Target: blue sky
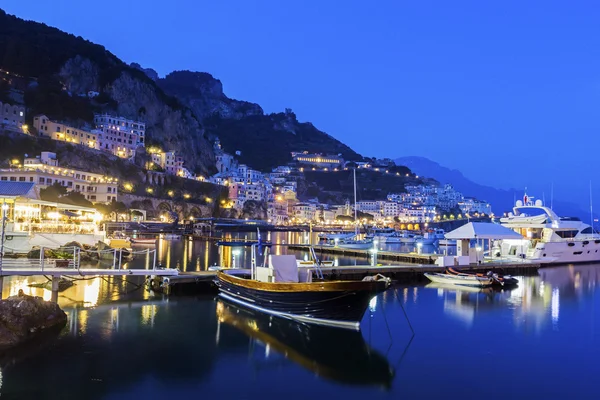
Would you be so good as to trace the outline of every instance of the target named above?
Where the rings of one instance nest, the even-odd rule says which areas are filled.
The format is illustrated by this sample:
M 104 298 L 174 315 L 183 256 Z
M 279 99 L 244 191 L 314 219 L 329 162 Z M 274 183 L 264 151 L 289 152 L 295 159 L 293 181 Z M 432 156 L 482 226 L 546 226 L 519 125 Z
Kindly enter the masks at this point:
M 367 156 L 387 157 L 421 155 L 461 171 L 470 178 L 496 187 L 529 187 L 531 191 L 549 191 L 553 181 L 556 197 L 587 199 L 590 178 L 594 181 L 599 128 L 600 68 L 600 5 L 594 2 L 536 1 L 376 1 L 212 1 L 178 0 L 163 2 L 105 0 L 98 2 L 71 0 L 39 1 L 3 0 L 0 6 L 13 15 L 49 24 L 101 44 L 125 61 L 156 69 L 161 76 L 173 70 L 184 69 L 209 72 L 222 81 L 227 96 L 259 103 L 269 113 L 291 107 L 302 121 L 309 121 Z M 600 179 L 595 185 L 600 200 Z

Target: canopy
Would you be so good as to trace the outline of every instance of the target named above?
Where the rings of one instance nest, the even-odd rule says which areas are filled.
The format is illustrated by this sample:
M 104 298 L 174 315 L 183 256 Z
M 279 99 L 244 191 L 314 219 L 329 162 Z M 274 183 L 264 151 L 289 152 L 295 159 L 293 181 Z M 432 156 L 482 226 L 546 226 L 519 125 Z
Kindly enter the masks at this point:
M 480 222 L 470 222 L 444 235 L 446 239 L 488 239 L 492 240 L 505 239 L 521 239 L 524 237 L 516 232 L 499 224 Z

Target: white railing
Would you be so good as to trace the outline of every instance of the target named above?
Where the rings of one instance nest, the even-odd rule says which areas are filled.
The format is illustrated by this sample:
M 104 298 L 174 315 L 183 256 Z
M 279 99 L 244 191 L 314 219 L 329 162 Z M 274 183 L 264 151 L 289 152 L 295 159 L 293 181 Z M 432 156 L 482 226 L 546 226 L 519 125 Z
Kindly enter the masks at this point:
M 129 251 L 122 249 L 90 250 L 82 249 L 78 247 L 62 247 L 56 248 L 40 247 L 40 253 L 39 258 L 27 258 L 23 257 L 15 258 L 0 255 L 0 275 L 5 268 L 39 271 L 40 273 L 49 272 L 56 268 L 71 269 L 74 271 L 79 271 L 87 269 L 98 269 L 98 266 L 89 264 L 81 267 L 81 253 L 96 256 L 99 261 L 110 261 L 110 265 L 101 269 L 123 270 L 126 262 L 138 255 L 145 255 L 146 259 L 146 270 L 156 270 L 156 263 L 157 251 L 148 249 L 136 251 Z M 46 250 L 61 251 L 59 252 L 73 254 L 68 258 L 51 258 L 45 257 Z M 10 248 L 5 248 L 10 251 Z

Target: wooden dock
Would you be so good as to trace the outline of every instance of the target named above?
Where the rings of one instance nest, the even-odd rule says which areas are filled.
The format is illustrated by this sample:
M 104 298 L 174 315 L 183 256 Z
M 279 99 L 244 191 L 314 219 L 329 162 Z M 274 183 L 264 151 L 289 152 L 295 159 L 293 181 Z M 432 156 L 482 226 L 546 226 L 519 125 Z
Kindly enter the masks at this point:
M 290 244 L 285 246 L 292 250 L 309 251 L 310 247 L 313 247 L 316 253 L 331 254 L 339 255 L 347 257 L 362 258 L 369 258 L 373 255 L 370 249 L 348 249 L 336 247 L 328 245 Z M 377 250 L 377 260 L 386 260 L 398 262 L 422 265 L 424 264 L 429 265 L 434 264 L 438 257 L 443 256 L 439 254 L 419 254 L 415 252 L 411 253 L 403 253 L 391 251 L 385 251 Z
M 366 276 L 381 274 L 391 278 L 395 281 L 405 283 L 425 281 L 424 272 L 443 272 L 446 268 L 428 264 L 426 265 L 399 265 L 375 266 L 367 265 L 324 267 L 320 269 L 327 280 L 360 280 Z M 185 289 L 197 291 L 216 291 L 213 283 L 218 271 L 182 271 L 179 275 L 160 278 L 153 283 L 153 289 L 162 291 L 166 294 L 171 294 L 175 291 L 179 292 Z M 456 268 L 464 271 L 483 272 L 493 271 L 515 275 L 534 275 L 541 266 L 540 264 L 530 263 L 486 263 L 479 265 L 460 266 Z M 241 275 L 250 275 L 250 269 L 230 269 L 227 271 L 234 271 Z

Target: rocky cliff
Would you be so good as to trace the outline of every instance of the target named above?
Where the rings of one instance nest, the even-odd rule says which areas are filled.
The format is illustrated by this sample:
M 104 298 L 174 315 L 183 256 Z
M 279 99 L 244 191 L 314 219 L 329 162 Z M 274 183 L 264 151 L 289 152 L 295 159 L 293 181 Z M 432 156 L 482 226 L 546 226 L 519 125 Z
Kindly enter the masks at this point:
M 291 109 L 281 113 L 265 115 L 261 107 L 253 103 L 231 99 L 224 94 L 222 83 L 209 74 L 202 72 L 176 71 L 161 79 L 153 69 L 144 68 L 138 64 L 127 65 L 101 46 L 42 24 L 23 20 L 0 11 L 0 68 L 30 80 L 32 84 L 25 94 L 29 120 L 34 114 L 43 113 L 52 119 L 61 120 L 78 125 L 92 122 L 94 112 L 108 112 L 144 121 L 147 128 L 147 142 L 161 147 L 165 150 L 175 150 L 184 157 L 187 167 L 204 175 L 214 172 L 214 155 L 211 143 L 218 136 L 228 152 L 242 151 L 242 161 L 255 168 L 266 170 L 291 160 L 290 151 L 302 151 L 341 154 L 347 159 L 356 159 L 361 157 L 346 145 L 308 123 L 300 123 Z M 83 95 L 89 91 L 100 92 L 98 97 L 89 99 Z
M 168 94 L 176 98 L 192 110 L 205 126 L 207 136 L 211 141 L 218 136 L 226 152 L 241 151 L 240 161 L 258 169 L 268 171 L 275 166 L 288 163 L 291 159 L 291 151 L 304 151 L 333 154 L 342 154 L 346 159 L 355 160 L 361 156 L 333 137 L 319 130 L 308 122 L 303 123 L 298 121 L 295 114 L 289 109 L 282 113 L 265 114 L 259 105 L 243 101 L 230 99 L 224 94 L 221 81 L 205 72 L 176 71 L 157 81 L 158 85 Z

